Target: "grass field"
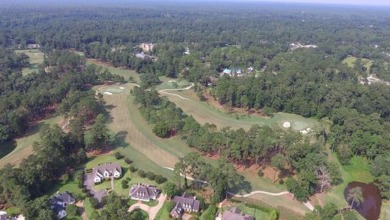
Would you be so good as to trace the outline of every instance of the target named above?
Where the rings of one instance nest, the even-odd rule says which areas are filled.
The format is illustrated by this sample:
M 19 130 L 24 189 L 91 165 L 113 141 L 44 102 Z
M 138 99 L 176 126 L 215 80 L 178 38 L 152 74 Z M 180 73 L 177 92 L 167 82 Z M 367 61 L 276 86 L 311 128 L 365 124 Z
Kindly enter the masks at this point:
M 169 216 L 169 212 L 167 208 L 168 206 L 168 202 L 164 202 L 163 206 L 161 208 L 157 214 L 155 218 L 156 219 L 162 219 L 167 220 L 165 219 L 170 219 Z
M 35 125 L 31 127 L 24 137 L 19 138 L 14 142 L 5 143 L 5 145 L 1 146 L 0 151 L 0 168 L 4 167 L 8 162 L 12 165 L 17 165 L 25 158 L 26 158 L 33 153 L 32 143 L 39 140 L 39 129 L 45 124 L 53 125 L 54 124 L 58 124 L 62 116 L 56 116 L 43 120 Z
M 123 76 L 125 80 L 128 80 L 131 75 L 138 84 L 140 81 L 139 74 L 138 74 L 133 70 L 126 69 L 122 68 L 118 68 L 114 67 L 113 66 L 106 63 L 100 62 L 99 61 L 95 59 L 91 59 L 87 58 L 87 64 L 94 64 L 101 67 L 106 68 L 113 74 L 120 75 L 118 76 Z
M 349 56 L 343 60 L 342 63 L 343 63 L 347 65 L 352 68 L 354 67 L 355 63 L 358 58 L 351 56 Z M 373 61 L 369 59 L 362 58 L 361 60 L 363 65 L 366 67 L 366 72 L 367 74 L 370 73 L 370 69 L 373 63 Z
M 268 125 L 269 126 L 274 126 L 276 125 L 281 127 L 285 121 L 289 121 L 291 124 L 291 128 L 298 131 L 309 127 L 315 130 L 321 128 L 321 123 L 314 119 L 308 118 L 293 114 L 283 113 L 275 113 L 273 117 L 269 118 L 252 115 L 248 115 L 243 113 L 226 113 L 212 106 L 205 102 L 200 101 L 196 94 L 193 90 L 185 90 L 170 92 L 176 94 L 188 99 L 183 99 L 179 97 L 170 95 L 162 94 L 162 95 L 166 96 L 186 113 L 193 116 L 195 120 L 202 124 L 209 123 L 215 124 L 218 128 L 229 127 L 229 126 L 234 129 L 243 128 L 248 131 L 252 125 L 256 124 L 262 126 Z
M 187 87 L 191 85 L 191 83 L 185 79 L 173 79 L 163 76 L 159 78 L 162 82 L 162 83 L 156 86 L 157 91 L 158 90 L 165 89 L 178 89 Z
M 43 63 L 44 59 L 44 53 L 37 49 L 32 49 L 28 50 L 15 50 L 16 53 L 25 53 L 28 57 L 29 55 L 30 67 L 26 68 L 23 68 L 22 71 L 23 75 L 26 75 L 35 71 L 38 71 L 38 65 Z

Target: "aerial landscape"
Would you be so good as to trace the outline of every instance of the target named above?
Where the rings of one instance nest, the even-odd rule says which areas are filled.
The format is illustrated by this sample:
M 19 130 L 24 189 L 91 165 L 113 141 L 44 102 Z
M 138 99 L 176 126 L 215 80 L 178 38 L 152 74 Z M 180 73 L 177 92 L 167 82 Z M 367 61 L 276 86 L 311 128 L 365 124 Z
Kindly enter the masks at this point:
M 47 220 L 58 219 L 81 220 L 166 220 L 173 219 L 196 220 L 390 220 L 390 5 L 385 1 L 319 1 L 204 0 L 86 1 L 5 0 L 0 6 L 0 220 Z

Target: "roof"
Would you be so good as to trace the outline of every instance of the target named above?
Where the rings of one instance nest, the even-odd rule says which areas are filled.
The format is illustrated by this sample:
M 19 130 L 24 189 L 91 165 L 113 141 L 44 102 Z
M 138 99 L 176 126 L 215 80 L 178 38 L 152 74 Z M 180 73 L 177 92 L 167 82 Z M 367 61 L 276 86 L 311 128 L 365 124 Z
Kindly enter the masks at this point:
M 201 209 L 200 208 L 200 203 L 196 198 L 195 196 L 191 196 L 185 192 L 184 192 L 182 196 L 175 196 L 173 200 L 176 205 L 176 206 L 180 207 L 184 207 L 189 205 L 192 209 L 197 210 Z
M 224 212 L 223 215 L 222 219 L 225 220 L 254 220 L 254 217 L 243 213 L 239 208 L 235 207 L 234 207 L 229 210 Z
M 106 164 L 101 164 L 98 166 L 93 168 L 93 176 L 96 176 L 97 173 L 103 174 L 105 171 L 112 172 L 116 170 L 117 171 L 121 174 L 122 174 L 122 170 L 121 166 L 117 163 L 104 163 Z
M 130 197 L 136 198 L 144 200 L 149 200 L 157 197 L 160 192 L 160 190 L 154 186 L 149 186 L 138 184 L 140 185 L 133 185 L 131 189 L 130 190 Z
M 8 216 L 7 218 L 7 213 L 4 211 L 0 211 L 0 220 L 7 220 Z
M 224 69 L 223 73 L 226 74 L 231 74 L 232 72 L 232 70 L 230 69 L 226 69 L 228 68 Z
M 53 204 L 54 203 L 60 202 L 69 204 L 70 203 L 74 203 L 75 201 L 75 200 L 69 192 L 66 192 L 62 193 L 58 193 L 51 199 Z

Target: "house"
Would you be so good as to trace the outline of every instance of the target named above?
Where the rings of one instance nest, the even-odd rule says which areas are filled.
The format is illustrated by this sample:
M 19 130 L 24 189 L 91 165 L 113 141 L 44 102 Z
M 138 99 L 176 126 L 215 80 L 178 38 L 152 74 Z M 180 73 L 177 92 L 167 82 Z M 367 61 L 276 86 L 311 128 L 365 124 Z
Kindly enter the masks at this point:
M 134 185 L 131 187 L 129 195 L 132 200 L 136 200 L 148 202 L 151 200 L 156 200 L 159 195 L 161 192 L 161 190 L 160 190 L 154 186 L 145 185 L 139 184 L 135 185 Z
M 120 165 L 117 163 L 107 163 L 105 164 L 101 164 L 93 169 L 92 174 L 94 178 L 94 182 L 96 183 L 100 183 L 103 179 L 107 179 L 111 177 L 118 178 L 120 178 L 122 174 L 122 170 Z
M 221 76 L 225 75 L 232 76 L 232 70 L 227 68 L 225 68 L 221 74 Z
M 27 47 L 29 49 L 35 49 L 40 48 L 40 45 L 38 44 L 28 44 Z
M 217 220 L 254 220 L 254 217 L 243 213 L 239 208 L 235 207 L 234 207 L 229 210 L 224 212 L 223 213 L 221 218 L 221 214 L 215 219 Z
M 8 217 L 6 212 L 4 211 L 0 211 L 0 220 L 8 220 Z
M 67 214 L 66 213 L 66 206 L 69 204 L 74 204 L 75 202 L 75 200 L 69 192 L 59 193 L 58 191 L 57 194 L 50 199 L 51 208 L 57 216 L 60 219 L 64 218 Z
M 196 198 L 195 196 L 191 196 L 185 192 L 182 196 L 175 196 L 173 200 L 173 201 L 175 205 L 173 209 L 171 210 L 170 215 L 174 218 L 180 218 L 183 214 L 185 212 L 199 212 L 200 208 L 200 203 Z

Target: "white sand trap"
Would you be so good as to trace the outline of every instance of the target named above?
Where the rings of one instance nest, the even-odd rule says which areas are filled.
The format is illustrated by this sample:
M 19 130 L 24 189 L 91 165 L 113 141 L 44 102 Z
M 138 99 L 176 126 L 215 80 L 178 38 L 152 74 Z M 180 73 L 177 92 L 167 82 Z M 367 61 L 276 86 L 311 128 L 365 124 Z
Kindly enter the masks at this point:
M 287 121 L 283 123 L 283 127 L 286 128 L 290 128 L 291 127 L 291 123 Z
M 170 80 L 167 82 L 172 83 L 176 82 L 176 80 Z
M 124 87 L 120 87 L 120 89 L 124 90 L 125 88 Z
M 105 95 L 112 95 L 114 93 L 108 92 L 104 92 Z
M 308 134 L 308 131 L 306 130 L 301 130 L 300 133 L 303 134 Z

